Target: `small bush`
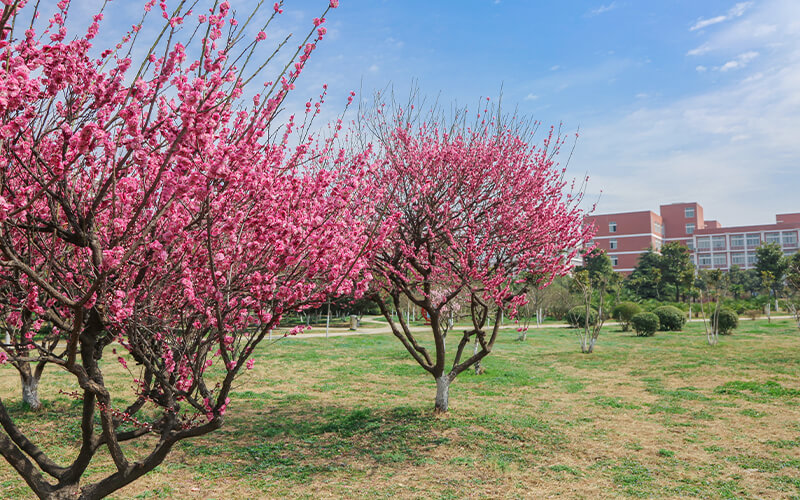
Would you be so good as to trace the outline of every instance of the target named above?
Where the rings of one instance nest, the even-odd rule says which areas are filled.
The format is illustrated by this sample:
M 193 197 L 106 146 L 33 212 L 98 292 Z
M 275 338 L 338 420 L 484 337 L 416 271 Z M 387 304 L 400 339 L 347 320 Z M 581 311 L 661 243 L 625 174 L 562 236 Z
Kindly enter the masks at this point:
M 733 330 L 737 328 L 739 319 L 737 314 L 732 310 L 725 308 L 721 308 L 718 313 L 716 321 L 718 325 L 718 333 L 722 335 L 727 335 L 731 334 Z M 712 324 L 714 323 L 714 319 L 712 316 Z
M 643 312 L 635 315 L 631 318 L 631 324 L 638 337 L 639 336 L 653 336 L 656 331 L 660 328 L 660 322 L 659 318 L 656 314 L 648 312 Z
M 629 331 L 631 319 L 637 314 L 641 312 L 641 308 L 638 304 L 631 302 L 620 302 L 613 310 L 612 315 L 614 319 L 621 323 L 622 331 Z
M 585 306 L 575 306 L 567 312 L 566 319 L 569 325 L 578 328 L 584 327 L 586 323 L 586 313 Z M 597 323 L 597 312 L 594 308 L 590 308 L 589 320 L 589 324 L 593 325 Z
M 660 328 L 665 331 L 680 331 L 683 327 L 687 319 L 683 312 L 672 306 L 662 306 L 657 308 L 653 311 L 658 317 L 660 324 Z

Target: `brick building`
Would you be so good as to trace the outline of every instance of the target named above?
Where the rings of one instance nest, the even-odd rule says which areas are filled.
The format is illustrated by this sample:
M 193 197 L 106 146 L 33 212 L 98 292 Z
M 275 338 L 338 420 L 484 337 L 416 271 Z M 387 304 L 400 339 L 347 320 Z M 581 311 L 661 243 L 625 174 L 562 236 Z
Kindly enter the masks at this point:
M 595 225 L 597 231 L 594 240 L 598 248 L 605 250 L 611 259 L 614 269 L 628 275 L 637 264 L 639 256 L 649 248 L 658 251 L 665 242 L 679 241 L 690 249 L 694 263 L 700 269 L 728 269 L 733 265 L 748 269 L 755 267 L 755 249 L 763 242 L 775 242 L 781 245 L 787 255 L 797 252 L 800 247 L 800 213 L 777 214 L 775 224 L 723 227 L 717 220 L 705 220 L 703 207 L 696 202 L 661 205 L 659 215 L 651 211 L 630 212 L 587 216 L 586 221 Z

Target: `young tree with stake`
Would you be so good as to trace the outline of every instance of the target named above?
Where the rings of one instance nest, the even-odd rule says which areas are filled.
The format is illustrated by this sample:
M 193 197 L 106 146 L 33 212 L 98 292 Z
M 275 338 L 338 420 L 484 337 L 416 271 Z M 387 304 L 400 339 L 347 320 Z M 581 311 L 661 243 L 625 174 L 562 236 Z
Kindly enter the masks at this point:
M 612 266 L 611 260 L 605 252 L 596 248 L 584 253 L 584 265 L 577 268 L 573 274 L 572 286 L 575 291 L 579 293 L 582 299 L 584 311 L 582 324 L 578 325 L 578 334 L 582 353 L 588 354 L 592 353 L 601 332 L 607 313 L 605 304 L 606 294 L 610 287 L 615 286 L 619 279 Z M 592 322 L 593 309 L 591 304 L 597 295 L 597 305 L 596 320 Z

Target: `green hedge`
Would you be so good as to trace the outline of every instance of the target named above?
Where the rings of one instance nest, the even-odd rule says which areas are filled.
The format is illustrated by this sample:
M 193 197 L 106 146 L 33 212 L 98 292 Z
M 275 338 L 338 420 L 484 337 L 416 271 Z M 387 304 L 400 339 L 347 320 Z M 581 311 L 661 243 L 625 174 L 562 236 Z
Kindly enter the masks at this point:
M 662 306 L 655 309 L 653 312 L 659 319 L 661 331 L 681 331 L 687 319 L 686 315 L 680 310 L 672 306 Z
M 631 318 L 631 324 L 638 337 L 639 336 L 653 336 L 660 326 L 660 322 L 659 318 L 656 314 L 649 312 L 642 312 L 635 315 Z

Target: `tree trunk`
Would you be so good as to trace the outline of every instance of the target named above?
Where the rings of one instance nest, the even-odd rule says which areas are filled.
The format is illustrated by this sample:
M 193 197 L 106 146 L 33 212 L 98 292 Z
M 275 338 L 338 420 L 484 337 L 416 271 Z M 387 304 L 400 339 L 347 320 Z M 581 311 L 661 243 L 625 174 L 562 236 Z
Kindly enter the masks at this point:
M 27 404 L 33 410 L 39 410 L 41 407 L 41 403 L 38 396 L 38 387 L 39 379 L 33 375 L 28 375 L 20 373 L 22 389 L 23 402 Z
M 449 391 L 449 386 L 451 382 L 449 376 L 444 374 L 437 378 L 436 379 L 436 385 L 437 387 L 435 403 L 435 413 L 445 413 L 448 411 Z
M 327 315 L 326 319 L 326 323 L 325 338 L 328 338 L 329 334 L 330 320 L 331 319 L 330 302 L 328 302 Z
M 476 375 L 480 375 L 484 372 L 481 366 L 481 361 L 479 360 L 475 362 L 474 366 L 474 370 Z M 479 350 L 479 343 L 476 335 L 476 338 L 474 344 L 473 355 L 477 355 Z
M 768 323 L 771 323 L 771 303 L 769 300 L 767 303 L 767 311 Z

